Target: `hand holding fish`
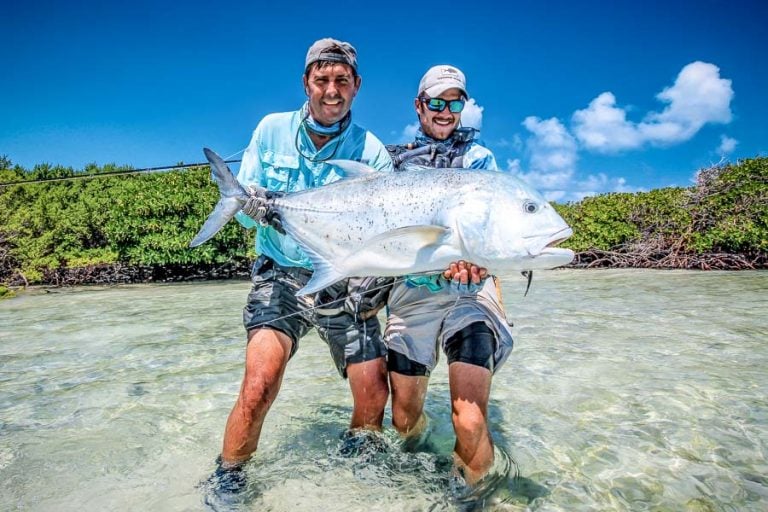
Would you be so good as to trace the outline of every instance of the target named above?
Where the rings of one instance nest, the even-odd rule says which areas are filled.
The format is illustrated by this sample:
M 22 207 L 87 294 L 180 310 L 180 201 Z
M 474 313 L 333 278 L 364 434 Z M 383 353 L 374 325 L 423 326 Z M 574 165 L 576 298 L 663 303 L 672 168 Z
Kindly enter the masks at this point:
M 252 187 L 247 187 L 248 198 L 242 208 L 242 212 L 258 222 L 262 226 L 271 226 L 281 234 L 285 234 L 279 214 L 270 207 L 268 202 L 269 198 L 265 189 Z
M 255 221 L 260 222 L 265 216 L 268 210 L 266 194 L 264 189 L 250 186 L 247 188 L 248 198 L 242 208 L 242 212 L 249 216 Z
M 451 287 L 455 292 L 462 293 L 475 293 L 481 289 L 482 285 L 488 274 L 487 269 L 463 260 L 455 262 L 451 262 L 449 266 L 443 273 L 443 277 L 450 282 Z

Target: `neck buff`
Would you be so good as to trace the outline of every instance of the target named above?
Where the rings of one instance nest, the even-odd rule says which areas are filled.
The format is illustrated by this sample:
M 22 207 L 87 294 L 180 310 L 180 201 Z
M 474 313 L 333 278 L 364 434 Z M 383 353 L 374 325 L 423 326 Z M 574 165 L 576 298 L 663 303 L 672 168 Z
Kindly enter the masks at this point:
M 442 140 L 438 140 L 431 137 L 423 133 L 420 127 L 415 137 L 415 140 L 418 146 L 424 146 L 434 144 L 442 145 L 446 147 L 452 144 L 455 131 L 446 139 Z
M 351 121 L 351 110 L 339 121 L 330 126 L 325 126 L 320 124 L 311 116 L 307 101 L 302 108 L 302 112 L 303 122 L 309 131 L 322 136 L 335 137 L 342 133 L 349 125 Z

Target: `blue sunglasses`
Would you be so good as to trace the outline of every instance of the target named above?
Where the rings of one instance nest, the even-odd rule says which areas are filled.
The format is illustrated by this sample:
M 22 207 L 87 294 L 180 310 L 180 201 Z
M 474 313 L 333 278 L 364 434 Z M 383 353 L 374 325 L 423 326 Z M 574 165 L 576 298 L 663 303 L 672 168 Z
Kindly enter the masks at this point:
M 431 111 L 438 112 L 442 112 L 448 106 L 450 113 L 460 113 L 464 109 L 465 103 L 464 99 L 446 100 L 439 98 L 434 98 L 418 97 L 419 101 L 426 104 L 427 108 Z

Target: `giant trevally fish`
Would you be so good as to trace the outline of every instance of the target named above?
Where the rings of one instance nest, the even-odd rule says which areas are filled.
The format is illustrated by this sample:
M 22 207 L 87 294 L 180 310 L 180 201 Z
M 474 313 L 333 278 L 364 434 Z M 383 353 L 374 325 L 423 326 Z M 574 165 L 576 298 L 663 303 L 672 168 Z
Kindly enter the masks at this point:
M 344 278 L 368 276 L 395 276 L 443 270 L 452 262 L 463 259 L 487 268 L 492 272 L 549 269 L 567 264 L 574 258 L 573 251 L 554 246 L 572 235 L 572 230 L 541 195 L 515 176 L 503 172 L 447 168 L 439 169 L 425 168 L 403 172 L 379 172 L 353 161 L 329 161 L 349 177 L 328 185 L 269 199 L 268 206 L 279 215 L 285 232 L 295 240 L 311 261 L 314 271 L 311 280 L 296 295 L 304 295 L 318 291 Z M 220 190 L 220 201 L 190 245 L 195 247 L 210 239 L 242 208 L 249 195 L 219 156 L 207 148 L 203 150 L 211 165 L 212 175 Z

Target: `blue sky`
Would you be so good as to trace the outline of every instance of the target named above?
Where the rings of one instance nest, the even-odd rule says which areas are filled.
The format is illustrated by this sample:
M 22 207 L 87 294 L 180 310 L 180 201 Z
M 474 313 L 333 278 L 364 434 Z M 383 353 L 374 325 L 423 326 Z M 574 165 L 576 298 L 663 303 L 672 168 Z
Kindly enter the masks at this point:
M 227 157 L 244 149 L 258 120 L 269 112 L 295 110 L 305 101 L 300 81 L 306 49 L 314 40 L 329 36 L 349 41 L 357 48 L 363 84 L 353 108 L 353 118 L 387 143 L 404 141 L 416 126 L 412 102 L 421 75 L 433 64 L 453 64 L 465 71 L 472 103 L 465 112 L 466 123 L 481 125 L 481 137 L 505 170 L 517 172 L 552 199 L 563 201 L 603 192 L 648 190 L 661 187 L 690 185 L 697 169 L 722 161 L 768 155 L 768 29 L 768 2 L 729 0 L 603 2 L 589 1 L 450 2 L 425 4 L 417 2 L 152 2 L 51 2 L 2 0 L 0 59 L 4 76 L 0 81 L 0 154 L 28 168 L 43 162 L 81 168 L 90 162 L 128 164 L 138 167 L 202 161 L 204 145 Z

